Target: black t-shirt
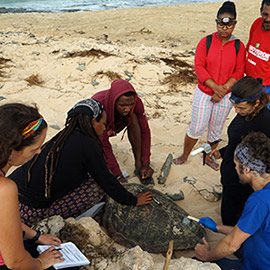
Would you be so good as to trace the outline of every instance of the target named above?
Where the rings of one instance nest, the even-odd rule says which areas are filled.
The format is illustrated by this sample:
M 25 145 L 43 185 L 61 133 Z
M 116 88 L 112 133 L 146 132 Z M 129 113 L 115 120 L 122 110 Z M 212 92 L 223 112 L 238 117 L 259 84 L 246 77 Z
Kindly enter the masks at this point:
M 110 172 L 104 159 L 102 151 L 94 139 L 77 131 L 71 134 L 66 141 L 62 150 L 58 165 L 51 184 L 51 197 L 47 199 L 45 196 L 45 176 L 45 159 L 55 140 L 54 138 L 46 147 L 38 157 L 36 162 L 31 169 L 31 177 L 29 183 L 27 183 L 27 173 L 31 160 L 14 171 L 9 177 L 17 183 L 19 192 L 19 201 L 31 207 L 38 208 L 42 208 L 49 207 L 51 203 L 65 195 L 76 188 L 86 180 L 88 179 L 90 174 L 93 178 L 108 195 L 121 204 L 132 205 L 136 205 L 137 201 L 137 198 L 127 191 Z
M 237 146 L 246 135 L 253 131 L 255 132 L 260 131 L 269 137 L 270 137 L 270 110 L 265 107 L 259 112 L 259 114 L 251 120 L 246 120 L 246 117 L 238 114 L 236 116 L 232 121 L 228 128 L 228 145 L 220 150 L 223 159 L 221 165 L 221 184 L 228 186 L 240 186 L 239 179 L 237 173 L 235 169 L 235 164 L 233 160 L 234 158 L 234 153 Z

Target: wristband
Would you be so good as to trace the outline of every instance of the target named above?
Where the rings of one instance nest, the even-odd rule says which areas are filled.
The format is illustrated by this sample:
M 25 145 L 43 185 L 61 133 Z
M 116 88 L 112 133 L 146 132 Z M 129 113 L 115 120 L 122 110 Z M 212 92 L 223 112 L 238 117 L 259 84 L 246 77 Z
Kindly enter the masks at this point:
M 30 240 L 35 243 L 39 238 L 41 234 L 41 232 L 42 231 L 38 230 L 36 231 L 36 235 L 31 239 Z
M 44 266 L 43 261 L 39 258 L 37 258 L 37 259 L 41 265 L 41 270 L 44 270 Z

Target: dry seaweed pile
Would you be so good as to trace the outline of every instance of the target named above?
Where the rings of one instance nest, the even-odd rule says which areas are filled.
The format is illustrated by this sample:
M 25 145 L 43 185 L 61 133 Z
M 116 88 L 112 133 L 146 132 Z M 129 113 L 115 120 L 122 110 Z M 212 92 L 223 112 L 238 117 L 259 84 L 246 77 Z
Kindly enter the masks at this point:
M 66 58 L 83 57 L 87 57 L 100 58 L 102 56 L 104 57 L 115 56 L 115 54 L 113 54 L 103 51 L 99 49 L 95 49 L 91 48 L 93 49 L 81 51 L 69 52 L 63 57 Z
M 8 64 L 6 63 L 11 61 L 11 59 L 3 58 L 5 57 L 0 57 L 0 77 L 4 77 L 5 75 L 5 71 L 4 73 L 3 69 L 9 67 L 9 65 L 6 65 Z
M 44 84 L 44 79 L 43 81 L 39 74 L 32 74 L 32 75 L 26 78 L 25 81 L 27 81 L 29 86 L 34 86 L 32 85 L 40 86 Z
M 166 64 L 174 69 L 173 73 L 168 75 L 161 83 L 164 84 L 168 84 L 172 88 L 177 88 L 178 85 L 186 85 L 190 83 L 196 83 L 197 78 L 194 71 L 194 67 L 190 64 L 185 61 L 178 59 L 175 57 L 171 58 L 160 58 L 160 60 L 166 63 Z
M 103 78 L 104 76 L 108 78 L 111 82 L 112 81 L 119 79 L 122 79 L 122 76 L 116 72 L 110 71 L 99 71 L 97 72 L 96 72 L 93 78 L 94 81 L 99 78 Z

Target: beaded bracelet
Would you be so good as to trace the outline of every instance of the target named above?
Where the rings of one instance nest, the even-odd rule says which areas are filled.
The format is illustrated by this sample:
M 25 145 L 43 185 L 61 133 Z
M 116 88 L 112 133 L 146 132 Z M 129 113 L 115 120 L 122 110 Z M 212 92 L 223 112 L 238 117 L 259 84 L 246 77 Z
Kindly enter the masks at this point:
M 37 258 L 37 259 L 41 265 L 41 270 L 44 270 L 44 266 L 43 261 L 39 258 Z

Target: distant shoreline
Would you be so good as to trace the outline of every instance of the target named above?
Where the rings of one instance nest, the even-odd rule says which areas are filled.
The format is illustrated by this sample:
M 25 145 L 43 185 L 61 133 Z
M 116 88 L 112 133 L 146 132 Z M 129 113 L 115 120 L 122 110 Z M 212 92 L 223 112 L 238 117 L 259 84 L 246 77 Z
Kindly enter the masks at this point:
M 205 1 L 204 0 L 197 2 L 191 2 L 191 3 L 187 0 L 183 0 L 183 2 L 175 3 L 177 2 L 166 4 L 156 4 L 136 5 L 136 1 L 133 5 L 127 6 L 111 7 L 107 7 L 104 5 L 100 5 L 100 8 L 92 8 L 91 10 L 91 6 L 90 6 L 86 8 L 71 8 L 73 7 L 67 8 L 63 8 L 59 7 L 58 9 L 50 9 L 46 10 L 42 9 L 38 9 L 34 7 L 31 9 L 26 8 L 22 7 L 8 7 L 0 6 L 0 14 L 15 13 L 64 13 L 77 12 L 92 11 L 113 10 L 117 10 L 133 8 L 142 8 L 161 7 L 176 6 L 189 5 L 196 4 L 211 3 L 220 2 L 219 0 Z
M 91 10 L 86 10 L 88 9 L 83 10 L 79 9 L 71 9 L 59 11 L 55 12 L 51 10 L 45 11 L 47 10 L 30 10 L 23 8 L 10 8 L 0 7 L 0 14 L 15 13 L 61 13 L 72 12 L 76 12 L 93 11 Z

